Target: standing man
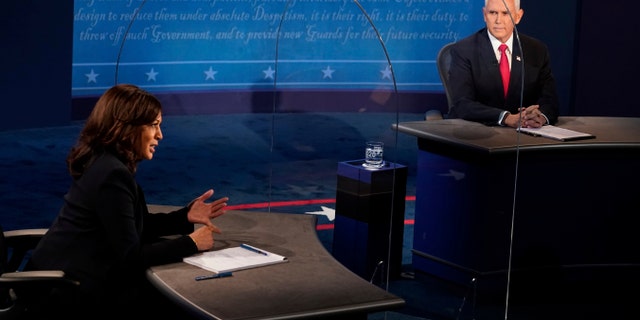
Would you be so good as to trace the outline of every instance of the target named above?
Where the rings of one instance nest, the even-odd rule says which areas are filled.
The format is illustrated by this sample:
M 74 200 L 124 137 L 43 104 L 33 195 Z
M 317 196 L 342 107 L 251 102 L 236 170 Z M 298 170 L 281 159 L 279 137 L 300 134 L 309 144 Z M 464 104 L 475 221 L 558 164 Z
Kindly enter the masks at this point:
M 559 100 L 554 77 L 551 70 L 549 53 L 545 44 L 538 40 L 522 34 L 518 35 L 515 26 L 522 19 L 524 12 L 520 7 L 520 0 L 485 0 L 483 11 L 486 27 L 456 43 L 451 50 L 451 62 L 448 85 L 450 90 L 452 104 L 449 111 L 449 118 L 459 118 L 491 125 L 497 125 L 513 127 L 540 127 L 547 124 L 556 124 L 559 111 Z M 500 73 L 503 68 L 504 76 Z

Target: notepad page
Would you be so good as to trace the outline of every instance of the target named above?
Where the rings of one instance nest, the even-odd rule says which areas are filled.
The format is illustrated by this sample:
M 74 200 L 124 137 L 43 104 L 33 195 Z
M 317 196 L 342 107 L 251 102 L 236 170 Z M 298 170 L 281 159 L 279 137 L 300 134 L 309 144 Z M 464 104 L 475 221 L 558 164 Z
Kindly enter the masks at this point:
M 551 125 L 546 125 L 539 128 L 524 128 L 524 127 L 517 129 L 522 132 L 536 136 L 540 136 L 558 140 L 563 141 L 591 138 L 596 137 L 591 134 L 568 129 L 555 126 Z
M 183 259 L 184 262 L 191 264 L 216 273 L 235 271 L 245 269 L 258 267 L 277 263 L 286 262 L 286 257 L 262 250 L 266 255 L 258 253 L 239 247 L 234 247 L 221 250 L 203 252 Z

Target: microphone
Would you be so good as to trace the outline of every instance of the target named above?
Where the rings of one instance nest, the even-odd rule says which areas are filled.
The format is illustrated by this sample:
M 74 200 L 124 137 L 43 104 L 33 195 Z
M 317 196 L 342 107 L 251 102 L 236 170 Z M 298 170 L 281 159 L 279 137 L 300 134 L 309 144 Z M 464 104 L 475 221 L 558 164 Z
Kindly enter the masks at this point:
M 520 100 L 520 106 L 519 110 L 523 108 L 523 95 L 524 89 L 525 69 L 524 65 L 525 65 L 524 53 L 522 49 L 522 45 L 520 40 L 519 33 L 513 14 L 507 5 L 506 0 L 501 0 L 506 9 L 512 23 L 514 27 L 514 32 L 516 40 L 521 56 L 521 77 Z M 518 124 L 518 132 L 520 131 L 521 119 L 519 119 Z M 520 118 L 522 113 L 519 113 Z M 513 62 L 513 56 L 512 59 Z M 514 3 L 515 5 L 515 0 Z
M 373 283 L 373 281 L 377 272 L 380 267 L 380 266 L 385 262 L 381 260 L 381 261 L 378 262 L 375 267 L 371 278 L 370 281 L 370 283 Z
M 511 270 L 512 260 L 513 238 L 515 215 L 515 207 L 517 190 L 517 186 L 519 162 L 519 140 L 522 123 L 522 112 L 520 111 L 523 107 L 523 98 L 525 74 L 525 58 L 516 23 L 512 13 L 507 4 L 506 0 L 502 0 L 502 2 L 505 7 L 514 27 L 514 31 L 521 57 L 521 77 L 520 100 L 520 105 L 518 114 L 519 118 L 517 127 L 518 147 L 516 151 L 516 166 L 515 171 L 514 192 L 513 196 L 514 198 L 511 216 L 511 221 L 510 238 L 508 259 L 507 280 L 505 302 L 504 319 L 507 320 L 508 318 L 511 283 Z M 517 0 L 514 0 L 514 6 Z
M 472 289 L 475 294 L 476 286 L 476 279 L 475 277 L 471 279 L 469 289 L 468 289 L 466 294 L 464 295 L 461 303 L 458 308 L 457 317 L 456 315 L 456 320 L 459 320 L 466 302 L 468 295 Z

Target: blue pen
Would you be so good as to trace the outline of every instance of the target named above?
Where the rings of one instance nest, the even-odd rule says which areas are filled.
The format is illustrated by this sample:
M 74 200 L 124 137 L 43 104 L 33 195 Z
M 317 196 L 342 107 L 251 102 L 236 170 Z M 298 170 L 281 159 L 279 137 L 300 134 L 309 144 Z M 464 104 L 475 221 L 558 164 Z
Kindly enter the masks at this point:
M 250 246 L 245 244 L 242 244 L 239 246 L 250 251 L 260 254 L 265 255 L 265 256 L 268 255 L 266 252 L 262 251 Z
M 220 278 L 228 277 L 232 276 L 232 272 L 225 272 L 221 273 L 203 276 L 198 276 L 194 279 L 197 281 Z

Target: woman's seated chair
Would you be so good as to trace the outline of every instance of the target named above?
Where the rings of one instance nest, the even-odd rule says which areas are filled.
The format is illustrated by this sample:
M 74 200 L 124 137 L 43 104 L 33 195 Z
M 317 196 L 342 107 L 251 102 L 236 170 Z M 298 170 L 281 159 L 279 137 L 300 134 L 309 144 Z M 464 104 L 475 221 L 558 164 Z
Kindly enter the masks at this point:
M 45 234 L 48 229 L 27 229 L 4 231 L 0 224 L 0 319 L 39 319 L 40 317 L 32 314 L 32 310 L 39 310 L 40 297 L 45 296 L 52 288 L 70 288 L 77 287 L 79 283 L 66 277 L 63 271 L 59 270 L 33 271 L 22 271 L 31 251 Z

